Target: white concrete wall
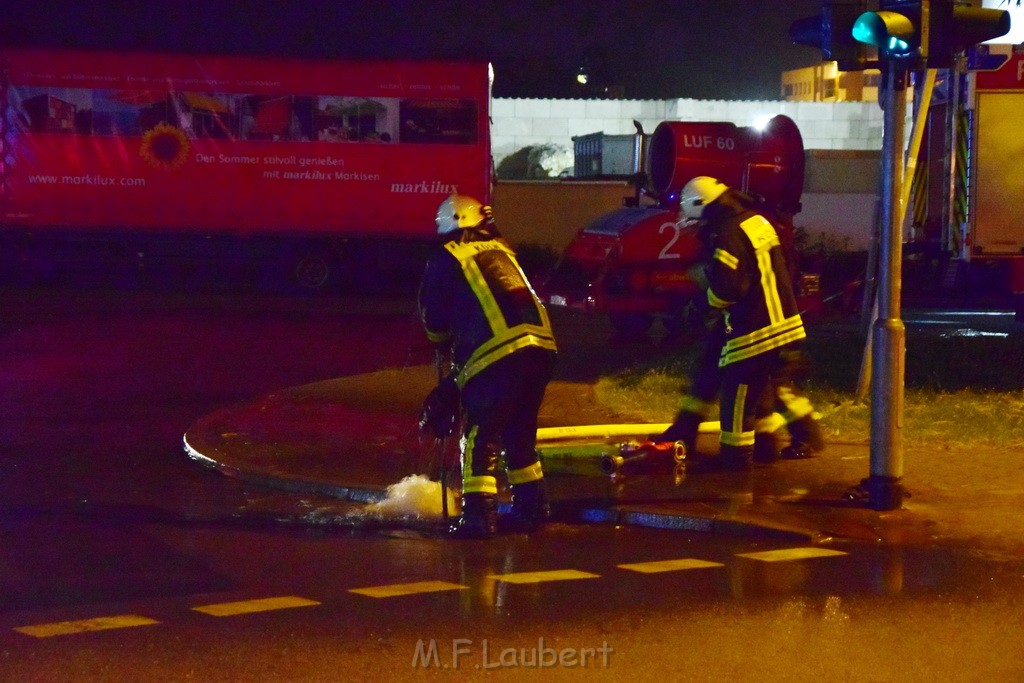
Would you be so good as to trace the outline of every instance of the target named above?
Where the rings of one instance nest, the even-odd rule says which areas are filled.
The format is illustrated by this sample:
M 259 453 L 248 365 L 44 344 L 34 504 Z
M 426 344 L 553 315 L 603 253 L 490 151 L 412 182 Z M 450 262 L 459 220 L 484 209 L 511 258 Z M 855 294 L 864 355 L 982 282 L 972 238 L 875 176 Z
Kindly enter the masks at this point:
M 633 121 L 638 120 L 649 134 L 661 121 L 725 121 L 740 126 L 751 126 L 778 114 L 789 116 L 797 124 L 807 150 L 857 150 L 880 151 L 882 142 L 883 112 L 876 102 L 815 103 L 811 102 L 700 100 L 688 99 L 654 100 L 573 100 L 495 99 L 492 108 L 492 146 L 496 165 L 506 156 L 530 145 L 550 144 L 560 149 L 544 165 L 554 176 L 563 171 L 573 173 L 573 136 L 602 132 L 608 135 L 632 135 L 635 131 Z M 835 180 L 813 182 L 802 197 L 803 209 L 794 222 L 813 236 L 821 234 L 852 250 L 865 249 L 872 238 L 877 193 L 861 186 L 874 184 L 874 176 L 860 169 L 865 178 L 846 178 L 850 188 L 834 187 Z M 859 173 L 855 162 L 845 161 L 838 171 Z M 820 172 L 834 173 L 838 169 L 820 161 Z M 912 108 L 908 106 L 907 135 L 912 130 Z M 813 169 L 816 158 L 808 160 Z
M 877 198 L 875 194 L 857 193 L 805 193 L 802 197 L 802 210 L 794 219 L 794 225 L 804 229 L 812 238 L 822 235 L 831 239 L 838 248 L 851 251 L 866 250 L 872 241 L 876 210 Z
M 883 113 L 876 102 L 817 103 L 813 102 L 701 100 L 687 99 L 649 100 L 576 100 L 496 98 L 492 104 L 492 147 L 496 166 L 506 156 L 526 146 L 550 144 L 560 148 L 565 171 L 572 172 L 573 146 L 572 137 L 598 132 L 613 135 L 633 134 L 635 130 L 632 122 L 637 119 L 649 134 L 661 121 L 725 121 L 740 126 L 750 126 L 781 113 L 793 119 L 802 133 L 805 149 L 875 150 L 881 149 Z

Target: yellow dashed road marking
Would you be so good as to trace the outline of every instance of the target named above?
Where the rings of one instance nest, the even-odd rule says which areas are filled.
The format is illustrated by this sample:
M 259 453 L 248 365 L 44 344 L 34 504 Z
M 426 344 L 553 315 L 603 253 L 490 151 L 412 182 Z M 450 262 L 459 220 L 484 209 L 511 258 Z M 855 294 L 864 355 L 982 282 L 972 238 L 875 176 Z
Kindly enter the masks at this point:
M 79 633 L 152 625 L 161 623 L 151 618 L 130 614 L 16 627 L 12 630 L 34 637 L 41 638 Z M 192 607 L 192 610 L 219 617 L 299 607 L 316 606 L 321 602 L 294 596 L 285 596 Z M 469 586 L 443 581 L 422 581 L 418 582 L 349 589 L 349 592 L 375 598 L 385 598 L 436 592 L 466 590 Z M 600 575 L 573 569 L 555 570 L 488 575 L 489 579 L 515 584 L 527 584 L 569 580 L 601 578 Z M 802 547 L 795 548 L 736 554 L 735 556 L 763 562 L 779 562 L 848 555 L 846 552 L 824 548 Z M 721 563 L 691 558 L 619 564 L 620 569 L 642 573 L 658 573 L 682 570 L 722 567 Z
M 519 584 L 528 583 L 595 578 L 600 578 L 600 575 L 580 571 L 578 570 L 568 569 L 566 570 L 558 570 L 491 575 L 487 578 L 490 578 L 509 583 L 515 583 Z
M 193 610 L 213 616 L 220 617 L 298 607 L 313 606 L 319 605 L 319 602 L 295 596 L 278 597 L 207 605 L 192 608 Z
M 19 627 L 12 629 L 21 633 L 35 637 L 41 638 L 93 631 L 106 630 L 158 624 L 158 621 L 145 617 L 134 615 L 119 615 L 81 620 L 60 622 Z
M 820 548 L 792 548 L 769 551 L 736 554 L 736 556 L 767 562 L 791 561 L 798 560 L 821 557 L 847 555 L 847 553 L 835 550 Z
M 352 589 L 349 592 L 376 598 L 384 598 L 416 594 L 467 589 L 469 586 L 441 581 L 424 581 L 419 582 Z
M 642 573 L 656 573 L 681 570 L 720 567 L 725 566 L 720 563 L 688 558 L 684 559 L 654 561 L 638 563 L 622 564 L 617 565 L 619 568 Z

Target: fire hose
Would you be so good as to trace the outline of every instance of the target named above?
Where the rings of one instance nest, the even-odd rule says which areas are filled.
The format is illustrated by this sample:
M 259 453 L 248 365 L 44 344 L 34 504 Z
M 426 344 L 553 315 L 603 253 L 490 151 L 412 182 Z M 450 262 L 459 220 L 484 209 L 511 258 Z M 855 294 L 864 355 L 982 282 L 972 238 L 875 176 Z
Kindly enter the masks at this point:
M 569 426 L 542 428 L 537 429 L 537 439 L 539 443 L 569 439 L 611 439 L 621 437 L 649 438 L 649 436 L 662 433 L 670 427 L 672 423 L 656 423 L 654 424 L 620 424 Z M 711 434 L 720 432 L 720 425 L 718 421 L 701 423 L 698 430 L 699 434 Z
M 685 446 L 680 442 L 655 442 L 650 440 L 651 435 L 661 433 L 670 426 L 666 424 L 631 424 L 575 426 L 538 429 L 538 448 L 545 471 L 553 473 L 568 473 L 584 475 L 618 475 L 669 471 L 683 464 L 687 456 Z M 701 423 L 698 432 L 704 434 L 717 433 L 720 428 L 718 421 Z

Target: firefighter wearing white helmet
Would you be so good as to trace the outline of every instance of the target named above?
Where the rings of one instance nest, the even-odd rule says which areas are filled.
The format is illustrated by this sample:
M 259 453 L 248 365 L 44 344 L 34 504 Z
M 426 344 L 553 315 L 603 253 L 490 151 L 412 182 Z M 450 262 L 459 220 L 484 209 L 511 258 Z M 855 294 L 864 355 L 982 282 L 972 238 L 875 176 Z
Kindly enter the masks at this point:
M 695 441 L 697 425 L 710 406 L 716 384 L 720 387 L 720 463 L 729 468 L 746 468 L 755 456 L 756 432 L 772 432 L 780 425 L 771 423 L 772 401 L 785 401 L 802 409 L 810 405 L 788 385 L 773 388 L 772 379 L 784 365 L 782 355 L 806 336 L 794 294 L 786 258 L 775 226 L 769 221 L 757 199 L 708 176 L 698 176 L 687 183 L 680 195 L 680 211 L 684 220 L 698 221 L 699 232 L 707 247 L 707 303 L 723 312 L 720 326 L 708 341 L 706 358 L 711 367 L 697 373 L 674 424 L 659 438 L 666 440 L 683 440 L 691 449 Z
M 443 235 L 454 230 L 475 228 L 490 216 L 490 207 L 485 206 L 474 198 L 468 196 L 452 194 L 438 206 L 436 221 L 438 233 Z
M 429 340 L 450 353 L 452 372 L 438 384 L 459 395 L 463 419 L 462 450 L 462 515 L 449 531 L 458 538 L 487 538 L 498 530 L 496 469 L 500 452 L 504 451 L 508 479 L 512 492 L 512 508 L 501 527 L 516 531 L 533 531 L 543 523 L 549 514 L 542 469 L 536 450 L 537 415 L 554 367 L 556 346 L 548 315 L 511 249 L 499 233 L 489 207 L 469 196 L 453 195 L 442 201 L 435 218 L 444 243 L 428 260 L 418 295 L 419 312 Z M 444 437 L 444 430 L 422 420 L 421 425 Z
M 699 176 L 690 180 L 684 187 L 680 195 L 680 210 L 685 220 L 690 221 L 696 221 L 701 219 L 705 207 L 716 200 L 729 188 L 719 180 L 706 176 Z

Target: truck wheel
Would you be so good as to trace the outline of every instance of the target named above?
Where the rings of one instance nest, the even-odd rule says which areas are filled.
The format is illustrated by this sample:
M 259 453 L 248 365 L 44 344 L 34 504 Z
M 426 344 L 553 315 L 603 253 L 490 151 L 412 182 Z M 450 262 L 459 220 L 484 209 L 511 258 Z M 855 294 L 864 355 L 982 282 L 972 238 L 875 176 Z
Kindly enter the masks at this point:
M 653 322 L 653 315 L 645 313 L 616 313 L 608 315 L 612 328 L 617 336 L 627 338 L 640 337 L 647 334 Z

